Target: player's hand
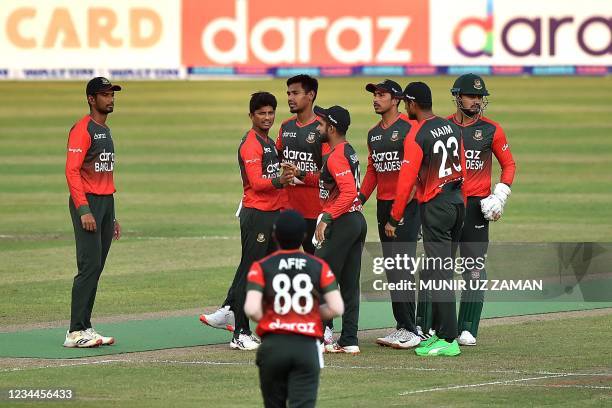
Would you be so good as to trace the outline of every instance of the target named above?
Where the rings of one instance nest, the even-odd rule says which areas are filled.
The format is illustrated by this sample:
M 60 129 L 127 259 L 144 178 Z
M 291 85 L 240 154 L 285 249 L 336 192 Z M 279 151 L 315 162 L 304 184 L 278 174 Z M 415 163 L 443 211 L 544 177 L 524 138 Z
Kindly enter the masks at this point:
M 317 225 L 315 232 L 315 237 L 317 241 L 321 244 L 325 239 L 325 231 L 327 227 L 328 224 L 322 221 L 320 221 Z
M 121 236 L 121 227 L 117 220 L 114 220 L 113 237 L 115 240 L 119 240 Z
M 87 231 L 91 232 L 95 232 L 97 229 L 96 223 L 95 219 L 91 213 L 88 213 L 81 216 L 82 227 Z
M 502 200 L 493 194 L 480 201 L 481 210 L 484 216 L 484 218 L 490 221 L 496 221 L 500 218 L 503 213 L 503 205 Z
M 385 233 L 387 237 L 391 238 L 395 238 L 396 236 L 396 227 L 392 226 L 388 221 L 385 226 Z
M 509 186 L 504 183 L 497 183 L 494 188 L 492 196 L 493 195 L 496 197 L 501 201 L 502 207 L 505 206 L 507 199 L 510 195 L 511 194 L 511 190 Z
M 294 174 L 290 171 L 287 172 L 283 172 L 280 177 L 280 183 L 285 186 L 293 183 Z

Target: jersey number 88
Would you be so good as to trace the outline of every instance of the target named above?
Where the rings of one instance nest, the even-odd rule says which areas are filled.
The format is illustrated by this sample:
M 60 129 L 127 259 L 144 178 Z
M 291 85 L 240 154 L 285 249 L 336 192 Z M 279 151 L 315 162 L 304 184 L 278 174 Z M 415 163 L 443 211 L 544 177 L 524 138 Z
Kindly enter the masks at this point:
M 313 285 L 310 276 L 303 273 L 294 276 L 292 281 L 287 274 L 277 274 L 272 281 L 272 287 L 275 292 L 274 305 L 274 312 L 280 315 L 284 315 L 288 313 L 293 309 L 297 314 L 304 315 L 309 313 L 313 307 L 313 298 L 312 293 Z M 290 291 L 293 288 L 294 293 L 292 297 Z

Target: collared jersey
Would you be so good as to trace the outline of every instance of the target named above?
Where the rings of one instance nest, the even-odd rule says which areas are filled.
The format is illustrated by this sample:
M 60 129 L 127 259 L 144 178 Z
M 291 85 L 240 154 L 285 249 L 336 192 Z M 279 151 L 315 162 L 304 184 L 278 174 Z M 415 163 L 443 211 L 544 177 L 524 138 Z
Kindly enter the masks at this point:
M 249 208 L 254 208 L 263 211 L 273 211 L 283 208 L 283 197 L 280 189 L 273 184 L 273 179 L 280 177 L 280 164 L 275 145 L 272 139 L 258 135 L 252 128 L 246 133 L 241 142 L 238 151 L 238 161 L 240 169 L 244 191 L 242 201 L 243 206 Z
M 360 185 L 360 180 L 359 161 L 356 152 L 348 142 L 345 141 L 335 146 L 327 156 L 324 156 L 322 169 L 319 178 L 319 195 L 322 205 L 322 212 L 330 215 L 333 220 L 345 213 L 362 210 L 362 206 L 358 197 Z
M 449 120 L 440 117 L 434 116 L 413 126 L 405 141 L 404 158 L 400 172 L 396 196 L 391 214 L 392 218 L 398 221 L 402 218 L 407 200 L 416 182 L 417 187 L 416 197 L 419 202 L 428 202 L 439 194 L 445 184 L 463 180 L 463 171 L 461 165 L 461 134 L 459 128 Z
M 464 149 L 464 159 L 465 175 L 462 190 L 464 196 L 486 197 L 491 194 L 491 180 L 493 160 L 491 156 L 495 155 L 502 169 L 499 181 L 511 186 L 514 178 L 516 167 L 505 133 L 499 124 L 485 117 L 481 117 L 477 120 L 465 126 L 460 124 L 455 120 L 455 116 L 451 114 L 450 118 L 461 130 Z
M 326 262 L 319 258 L 296 250 L 280 250 L 259 261 L 254 262 L 247 275 L 247 290 L 257 290 L 263 292 L 263 315 L 258 324 L 256 332 L 260 337 L 268 333 L 293 333 L 318 338 L 323 337 L 323 327 L 319 310 L 319 306 L 324 293 L 337 289 L 336 279 Z
M 370 129 L 367 136 L 367 143 L 369 152 L 367 170 L 360 191 L 367 201 L 375 187 L 377 189 L 377 199 L 382 200 L 391 200 L 395 199 L 397 182 L 404 154 L 404 141 L 412 126 L 411 122 L 405 114 L 399 114 L 395 121 L 386 128 L 382 121 Z
M 297 116 L 293 116 L 282 123 L 276 141 L 276 145 L 281 161 L 295 164 L 299 170 L 305 173 L 310 172 L 320 172 L 323 154 L 329 153 L 329 144 L 321 142 L 321 136 L 317 130 L 318 122 L 317 115 L 310 122 L 303 124 L 297 120 Z M 304 184 L 294 186 L 284 189 L 288 202 L 288 207 L 300 212 L 305 218 L 316 219 L 321 210 L 318 187 Z
M 89 205 L 85 194 L 89 193 L 103 195 L 113 194 L 115 190 L 113 175 L 115 154 L 111 132 L 109 128 L 94 121 L 89 114 L 80 119 L 71 129 L 68 137 L 65 173 L 71 197 L 77 209 Z

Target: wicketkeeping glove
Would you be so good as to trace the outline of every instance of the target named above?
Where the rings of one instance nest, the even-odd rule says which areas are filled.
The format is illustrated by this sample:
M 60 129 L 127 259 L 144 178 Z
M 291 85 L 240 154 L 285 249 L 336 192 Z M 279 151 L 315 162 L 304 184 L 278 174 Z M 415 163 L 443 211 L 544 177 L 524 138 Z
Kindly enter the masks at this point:
M 490 221 L 497 221 L 503 212 L 503 202 L 495 195 L 493 194 L 480 201 L 481 208 L 484 218 Z

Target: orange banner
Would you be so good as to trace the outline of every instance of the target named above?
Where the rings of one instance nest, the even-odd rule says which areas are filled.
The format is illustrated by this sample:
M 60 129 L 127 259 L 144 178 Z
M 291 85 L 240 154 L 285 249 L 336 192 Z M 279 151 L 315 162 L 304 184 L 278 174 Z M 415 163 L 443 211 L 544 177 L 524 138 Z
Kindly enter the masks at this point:
M 429 17 L 428 0 L 399 1 L 395 0 L 378 0 L 374 2 L 355 1 L 351 3 L 326 0 L 310 0 L 306 2 L 289 0 L 223 0 L 212 3 L 199 0 L 183 0 L 182 15 L 182 63 L 186 66 L 297 66 L 302 65 L 327 66 L 350 65 L 417 65 L 429 63 Z

